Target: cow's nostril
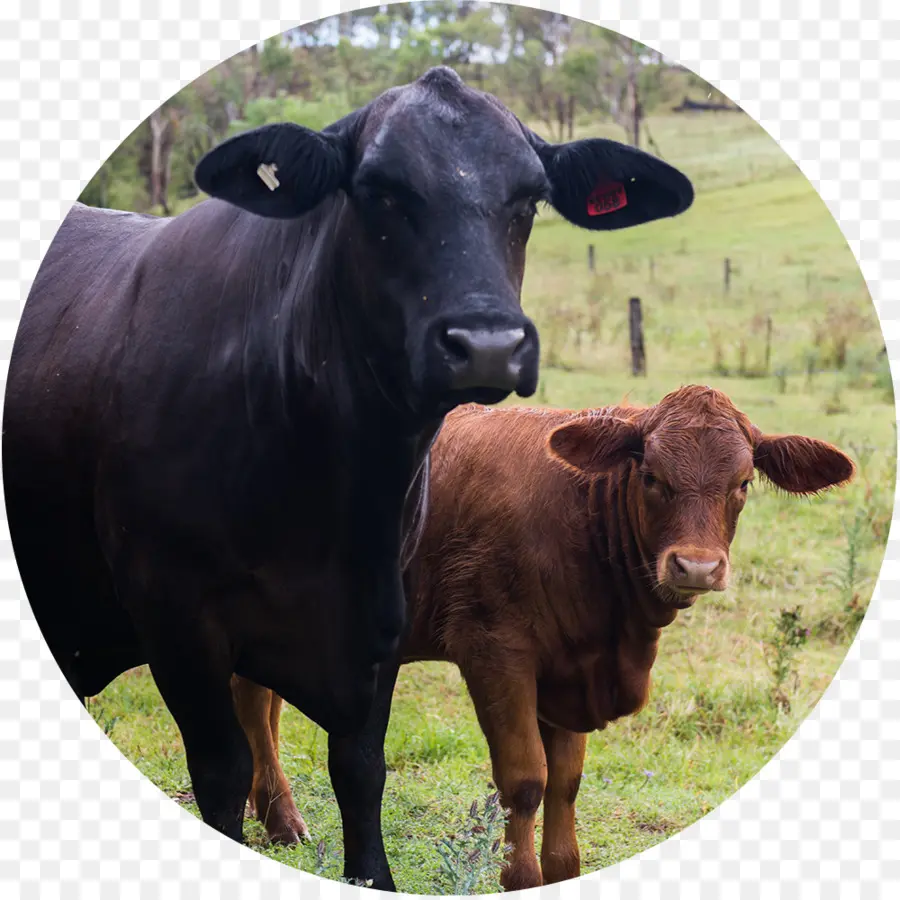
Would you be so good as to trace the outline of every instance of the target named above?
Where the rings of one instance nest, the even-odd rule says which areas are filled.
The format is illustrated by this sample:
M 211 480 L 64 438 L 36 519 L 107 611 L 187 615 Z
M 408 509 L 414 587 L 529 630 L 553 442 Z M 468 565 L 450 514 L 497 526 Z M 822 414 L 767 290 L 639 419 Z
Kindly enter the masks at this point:
M 469 359 L 471 347 L 470 336 L 471 333 L 460 329 L 447 329 L 440 335 L 440 343 L 442 348 L 452 360 L 464 363 Z

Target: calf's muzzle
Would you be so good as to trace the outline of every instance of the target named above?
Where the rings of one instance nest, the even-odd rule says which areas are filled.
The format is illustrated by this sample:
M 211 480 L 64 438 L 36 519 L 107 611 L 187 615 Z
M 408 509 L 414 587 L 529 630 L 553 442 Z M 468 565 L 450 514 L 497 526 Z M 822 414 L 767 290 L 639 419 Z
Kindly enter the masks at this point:
M 687 547 L 675 547 L 668 550 L 661 561 L 660 581 L 667 587 L 679 593 L 699 594 L 709 591 L 725 591 L 728 582 L 729 568 L 727 555 L 722 551 L 713 551 Z

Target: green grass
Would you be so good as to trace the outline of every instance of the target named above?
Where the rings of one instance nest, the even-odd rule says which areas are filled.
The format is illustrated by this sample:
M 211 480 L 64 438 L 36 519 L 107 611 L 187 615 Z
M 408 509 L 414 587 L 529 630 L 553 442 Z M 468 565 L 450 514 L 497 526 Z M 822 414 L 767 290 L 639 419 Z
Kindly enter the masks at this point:
M 643 712 L 592 736 L 577 810 L 584 871 L 613 864 L 676 833 L 718 805 L 771 759 L 822 695 L 853 640 L 842 582 L 848 543 L 846 529 L 860 513 L 866 524 L 859 539 L 857 595 L 866 603 L 880 567 L 892 507 L 895 435 L 893 398 L 874 309 L 852 254 L 819 197 L 762 129 L 741 115 L 653 119 L 651 129 L 663 154 L 693 177 L 699 195 L 684 217 L 610 234 L 580 232 L 548 212 L 536 225 L 530 246 L 524 305 L 540 325 L 545 362 L 537 402 L 566 407 L 604 406 L 628 395 L 635 402 L 653 402 L 681 383 L 702 382 L 722 388 L 763 430 L 801 432 L 834 441 L 862 463 L 860 477 L 849 489 L 811 500 L 790 499 L 764 487 L 754 489 L 733 547 L 733 585 L 725 594 L 703 598 L 664 632 L 650 703 Z M 401 672 L 387 742 L 388 776 L 384 812 L 385 841 L 399 889 L 417 893 L 441 893 L 438 841 L 459 828 L 472 801 L 491 792 L 487 749 L 459 675 L 453 666 L 435 663 L 410 665 Z M 295 710 L 287 709 L 282 727 L 283 759 L 300 808 L 313 834 L 313 843 L 291 850 L 269 848 L 257 822 L 246 825 L 250 845 L 273 859 L 332 877 L 340 875 L 341 842 L 338 812 L 327 776 L 325 735 Z M 190 789 L 179 733 L 144 669 L 123 675 L 90 706 L 125 755 L 169 796 L 187 795 Z M 764 656 L 780 609 L 800 605 L 812 634 L 798 652 L 787 713 L 772 700 L 772 677 Z M 643 298 L 648 377 L 630 377 L 626 310 L 631 295 Z M 772 316 L 773 335 L 769 372 L 764 371 L 765 317 Z M 723 295 L 722 268 L 727 255 L 736 268 L 729 296 Z M 597 247 L 597 275 L 587 273 L 587 247 Z M 317 861 L 317 841 L 325 840 L 324 867 Z

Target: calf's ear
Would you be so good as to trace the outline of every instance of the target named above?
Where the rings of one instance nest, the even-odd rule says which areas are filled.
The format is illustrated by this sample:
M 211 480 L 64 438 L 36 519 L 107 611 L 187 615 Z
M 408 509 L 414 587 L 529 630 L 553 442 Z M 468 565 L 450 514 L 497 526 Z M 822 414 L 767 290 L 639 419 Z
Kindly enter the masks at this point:
M 348 172 L 348 151 L 340 133 L 320 133 L 292 123 L 279 123 L 264 126 L 232 137 L 209 151 L 197 164 L 194 177 L 198 188 L 210 195 L 261 216 L 272 218 L 295 218 L 313 209 L 327 196 L 340 188 Z
M 837 448 L 823 441 L 798 435 L 770 435 L 758 434 L 754 449 L 754 465 L 764 476 L 778 487 L 793 494 L 814 494 L 826 488 L 845 484 L 853 478 L 856 470 L 853 461 Z
M 542 161 L 551 186 L 551 203 L 558 212 L 575 225 L 592 230 L 610 230 L 630 227 L 661 218 L 675 216 L 687 210 L 693 202 L 694 193 L 691 181 L 676 168 L 641 150 L 607 139 L 586 139 L 560 144 L 549 144 L 526 128 L 526 134 Z
M 549 454 L 569 467 L 590 476 L 606 473 L 631 457 L 643 451 L 643 437 L 637 425 L 627 420 L 610 417 L 584 416 L 575 419 L 554 429 L 548 437 L 547 450 Z

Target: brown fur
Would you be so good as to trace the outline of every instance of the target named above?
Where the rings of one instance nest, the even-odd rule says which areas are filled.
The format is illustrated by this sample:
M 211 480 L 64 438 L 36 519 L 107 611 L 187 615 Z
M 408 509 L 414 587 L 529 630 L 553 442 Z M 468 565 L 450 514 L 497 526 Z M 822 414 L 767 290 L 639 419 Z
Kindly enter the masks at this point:
M 410 633 L 403 647 L 403 660 L 447 660 L 460 666 L 491 751 L 495 781 L 510 815 L 506 839 L 515 846 L 501 882 L 509 890 L 576 877 L 581 869 L 574 825 L 575 801 L 582 773 L 586 734 L 645 705 L 661 629 L 706 589 L 723 590 L 730 574 L 728 553 L 755 465 L 782 490 L 807 494 L 852 478 L 853 462 L 832 446 L 809 438 L 765 436 L 719 391 L 690 385 L 674 392 L 652 407 L 619 406 L 583 412 L 467 406 L 450 413 L 432 453 L 431 504 L 420 547 L 409 569 Z M 540 864 L 534 852 L 535 816 L 544 799 L 544 833 Z M 704 587 L 690 588 L 692 566 L 701 566 Z M 256 728 L 267 727 L 266 709 L 261 702 Z

